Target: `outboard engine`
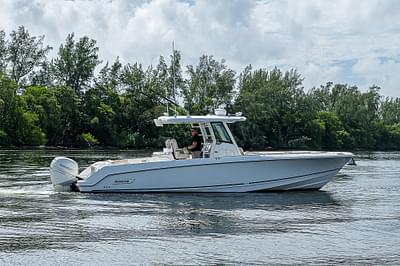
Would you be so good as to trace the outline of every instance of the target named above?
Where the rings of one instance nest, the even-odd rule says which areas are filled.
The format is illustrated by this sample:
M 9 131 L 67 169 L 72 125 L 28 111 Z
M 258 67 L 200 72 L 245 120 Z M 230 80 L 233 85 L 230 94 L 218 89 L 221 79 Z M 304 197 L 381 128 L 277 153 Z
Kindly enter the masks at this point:
M 77 162 L 69 158 L 65 157 L 57 157 L 50 163 L 50 174 L 52 183 L 56 191 L 78 191 L 76 184 L 78 180 L 77 176 L 79 168 Z

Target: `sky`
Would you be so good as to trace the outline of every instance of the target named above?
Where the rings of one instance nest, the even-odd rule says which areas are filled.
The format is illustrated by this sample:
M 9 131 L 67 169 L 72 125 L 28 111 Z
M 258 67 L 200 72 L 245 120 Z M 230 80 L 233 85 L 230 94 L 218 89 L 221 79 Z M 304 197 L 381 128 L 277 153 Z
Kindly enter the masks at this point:
M 196 65 L 202 54 L 212 55 L 218 60 L 225 59 L 228 66 L 239 73 L 249 64 L 256 68 L 271 69 L 275 66 L 285 71 L 295 67 L 304 79 L 303 85 L 306 90 L 330 82 L 355 85 L 364 91 L 374 84 L 381 87 L 381 95 L 400 98 L 400 0 L 267 0 L 263 1 L 235 0 L 97 0 L 0 0 L 0 28 L 8 34 L 23 24 L 32 35 L 45 35 L 45 42 L 54 48 L 53 57 L 68 34 L 74 31 L 76 38 L 86 35 L 98 42 L 100 57 L 103 61 L 114 61 L 118 55 L 123 63 L 139 62 L 146 66 L 151 64 L 156 65 L 160 55 L 167 56 L 171 53 L 171 42 L 175 41 L 175 48 L 181 52 L 183 65 Z

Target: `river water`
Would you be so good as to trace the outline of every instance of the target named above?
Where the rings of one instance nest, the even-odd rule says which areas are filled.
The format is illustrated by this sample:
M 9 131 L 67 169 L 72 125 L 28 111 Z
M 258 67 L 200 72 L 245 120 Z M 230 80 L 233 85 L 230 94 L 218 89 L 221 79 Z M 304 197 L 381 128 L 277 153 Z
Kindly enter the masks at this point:
M 49 164 L 55 156 L 63 155 L 76 159 L 82 168 L 97 160 L 135 157 L 145 155 L 146 151 L 42 150 L 0 150 L 0 265 L 121 265 L 154 264 L 330 264 L 338 263 L 351 264 L 400 264 L 400 152 L 356 153 L 357 166 L 346 166 L 335 180 L 319 191 L 269 193 L 213 194 L 85 194 L 70 192 L 53 192 L 49 177 Z

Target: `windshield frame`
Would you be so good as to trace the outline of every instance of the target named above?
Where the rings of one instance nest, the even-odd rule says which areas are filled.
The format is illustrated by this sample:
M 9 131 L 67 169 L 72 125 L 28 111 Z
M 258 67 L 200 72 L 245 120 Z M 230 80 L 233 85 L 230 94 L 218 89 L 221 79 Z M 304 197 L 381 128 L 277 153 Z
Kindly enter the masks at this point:
M 228 143 L 233 144 L 233 141 L 223 122 L 211 122 L 211 128 L 215 137 L 216 143 L 217 144 L 224 143 Z

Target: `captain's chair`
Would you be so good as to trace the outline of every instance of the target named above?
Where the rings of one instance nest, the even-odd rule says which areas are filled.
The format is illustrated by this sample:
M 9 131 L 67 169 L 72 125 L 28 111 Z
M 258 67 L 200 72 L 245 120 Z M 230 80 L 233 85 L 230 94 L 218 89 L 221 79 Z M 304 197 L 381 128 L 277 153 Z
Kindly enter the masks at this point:
M 174 159 L 178 160 L 187 159 L 189 158 L 189 154 L 183 149 L 178 147 L 177 141 L 174 139 L 167 139 L 165 142 L 166 148 L 170 149 L 174 158 Z

